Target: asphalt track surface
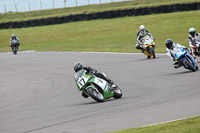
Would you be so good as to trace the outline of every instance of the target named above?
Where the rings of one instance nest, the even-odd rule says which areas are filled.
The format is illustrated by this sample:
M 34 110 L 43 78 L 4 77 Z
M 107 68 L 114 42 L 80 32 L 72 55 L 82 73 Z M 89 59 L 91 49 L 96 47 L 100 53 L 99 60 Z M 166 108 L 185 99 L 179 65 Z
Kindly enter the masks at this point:
M 0 133 L 100 133 L 114 131 L 165 122 L 200 115 L 200 89 L 199 85 L 200 71 L 194 72 L 189 71 L 183 68 L 174 69 L 171 61 L 166 55 L 158 54 L 156 59 L 145 59 L 145 56 L 141 54 L 127 54 L 105 53 L 89 53 L 67 52 L 19 52 L 16 56 L 11 53 L 0 53 Z M 73 66 L 76 61 L 79 61 L 86 65 L 96 68 L 97 70 L 105 72 L 123 91 L 123 95 L 121 99 L 111 99 L 99 104 L 90 98 L 83 98 L 75 85 Z

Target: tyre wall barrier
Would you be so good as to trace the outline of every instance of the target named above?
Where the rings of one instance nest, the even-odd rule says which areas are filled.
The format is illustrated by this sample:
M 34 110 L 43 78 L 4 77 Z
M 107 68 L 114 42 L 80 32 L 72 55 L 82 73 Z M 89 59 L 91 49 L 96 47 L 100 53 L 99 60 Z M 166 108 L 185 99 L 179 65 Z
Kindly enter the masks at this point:
M 197 2 L 193 3 L 181 4 L 165 5 L 154 7 L 146 7 L 133 9 L 115 10 L 100 12 L 85 14 L 86 13 L 80 14 L 70 15 L 66 16 L 58 17 L 45 18 L 33 20 L 22 21 L 18 22 L 14 22 L 0 23 L 0 29 L 17 28 L 30 27 L 48 25 L 57 24 L 73 22 L 88 20 L 103 19 L 115 18 L 129 16 L 135 16 L 152 14 L 163 13 L 167 13 L 174 12 L 183 11 L 200 10 L 200 2 Z

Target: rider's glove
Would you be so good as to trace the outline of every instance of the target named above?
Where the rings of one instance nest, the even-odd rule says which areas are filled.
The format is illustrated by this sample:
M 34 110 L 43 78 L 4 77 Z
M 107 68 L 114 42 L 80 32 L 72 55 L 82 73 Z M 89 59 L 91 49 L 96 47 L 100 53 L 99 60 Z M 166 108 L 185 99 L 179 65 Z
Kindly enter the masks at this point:
M 143 45 L 143 43 L 141 42 L 139 42 L 139 45 Z
M 92 72 L 93 73 L 97 73 L 97 70 L 93 69 Z

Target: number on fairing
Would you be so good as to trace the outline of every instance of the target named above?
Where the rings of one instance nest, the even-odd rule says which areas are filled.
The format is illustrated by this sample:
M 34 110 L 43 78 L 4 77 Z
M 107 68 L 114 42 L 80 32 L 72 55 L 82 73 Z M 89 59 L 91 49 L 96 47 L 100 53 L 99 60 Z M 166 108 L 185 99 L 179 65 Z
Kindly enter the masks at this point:
M 80 78 L 79 78 L 78 82 L 77 82 L 80 88 L 82 88 L 84 86 L 88 79 L 84 77 Z

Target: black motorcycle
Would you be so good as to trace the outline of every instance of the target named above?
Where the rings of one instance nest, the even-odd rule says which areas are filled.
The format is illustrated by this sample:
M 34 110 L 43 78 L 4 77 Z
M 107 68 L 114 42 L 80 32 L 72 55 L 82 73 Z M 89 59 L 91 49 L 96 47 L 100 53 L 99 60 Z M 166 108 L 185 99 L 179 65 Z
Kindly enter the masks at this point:
M 17 54 L 18 49 L 19 45 L 20 44 L 18 40 L 12 40 L 11 43 L 11 47 L 14 54 Z

